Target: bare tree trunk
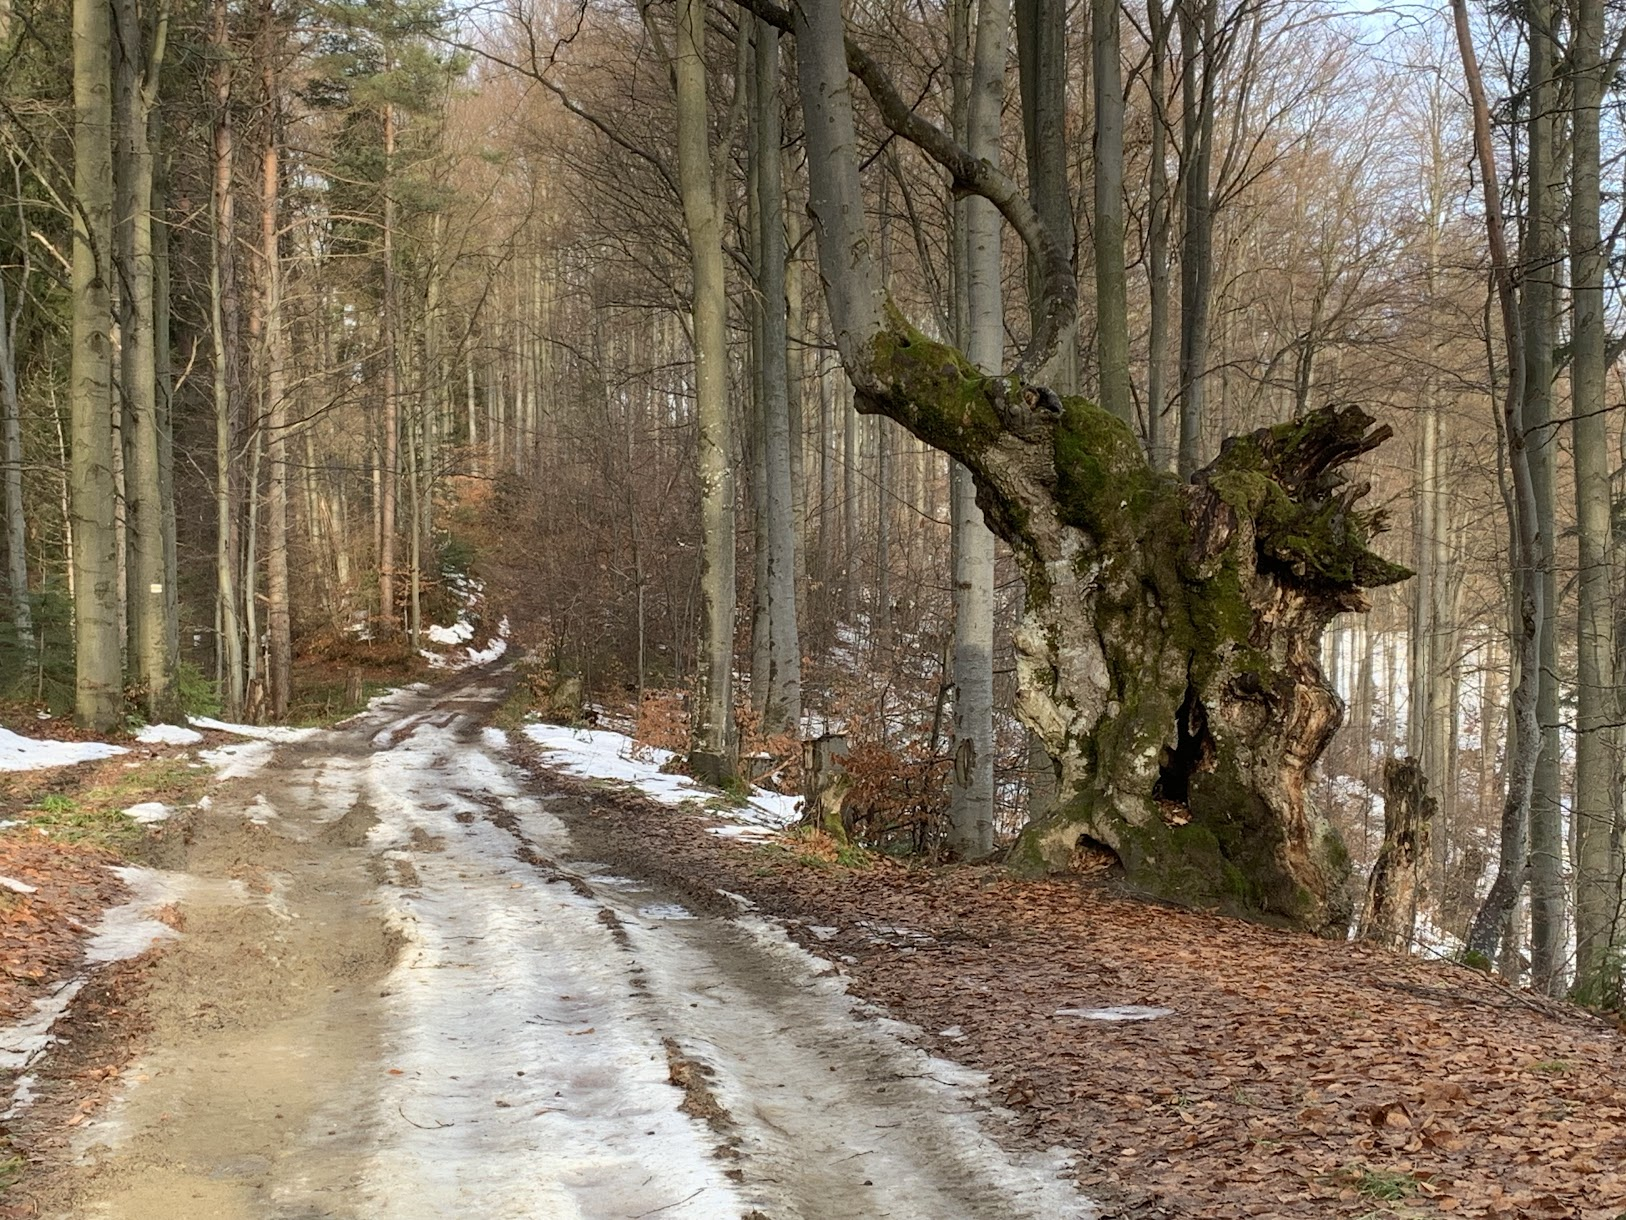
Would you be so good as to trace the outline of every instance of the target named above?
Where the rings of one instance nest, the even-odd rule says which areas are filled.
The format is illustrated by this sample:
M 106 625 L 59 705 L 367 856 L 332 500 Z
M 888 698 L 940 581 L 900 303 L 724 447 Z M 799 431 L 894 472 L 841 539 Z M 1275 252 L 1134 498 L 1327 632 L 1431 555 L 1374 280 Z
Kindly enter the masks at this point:
M 1475 156 L 1480 173 L 1488 243 L 1509 369 L 1500 420 L 1513 487 L 1512 519 L 1513 557 L 1518 579 L 1518 626 L 1512 639 L 1518 681 L 1511 700 L 1511 728 L 1497 876 L 1476 915 L 1468 936 L 1468 947 L 1487 967 L 1498 960 L 1505 931 L 1526 878 L 1530 802 L 1540 744 L 1537 709 L 1539 637 L 1546 610 L 1544 591 L 1539 580 L 1541 544 L 1523 408 L 1525 346 L 1513 268 L 1507 245 L 1489 106 L 1473 42 L 1465 0 L 1453 0 L 1452 9 L 1456 36 L 1472 107 Z
M 394 105 L 386 101 L 383 111 L 384 172 L 383 176 L 382 291 L 380 306 L 381 368 L 380 389 L 383 400 L 379 516 L 379 618 L 386 632 L 396 631 L 395 608 L 395 578 L 396 516 L 399 458 L 399 416 L 394 253 L 396 210 L 392 177 L 396 138 L 396 118 Z
M 86 729 L 103 732 L 119 723 L 122 708 L 118 552 L 115 516 L 111 317 L 113 233 L 113 58 L 110 10 L 104 0 L 74 0 L 74 194 L 78 205 L 73 214 L 71 387 L 72 443 L 71 499 L 76 660 L 76 720 Z
M 261 71 L 266 110 L 266 140 L 261 159 L 261 228 L 262 298 L 268 477 L 266 501 L 266 581 L 268 641 L 267 679 L 270 714 L 278 720 L 286 716 L 290 700 L 292 655 L 288 557 L 288 481 L 287 466 L 289 418 L 282 308 L 282 272 L 279 242 L 281 103 L 277 58 L 280 53 L 273 0 L 263 0 L 263 40 Z
M 1170 19 L 1162 0 L 1149 0 L 1147 10 L 1151 41 L 1147 73 L 1151 126 L 1148 162 L 1147 275 L 1148 279 L 1147 426 L 1148 449 L 1153 469 L 1163 471 L 1173 468 L 1176 436 L 1171 437 L 1166 384 L 1170 276 L 1168 244 L 1171 225 L 1171 207 L 1167 168 L 1167 96 L 1165 76 Z
M 1213 234 L 1213 207 L 1211 177 L 1215 99 L 1215 0 L 1175 0 L 1180 38 L 1182 93 L 1182 132 L 1180 160 L 1183 200 L 1180 258 L 1181 276 L 1179 394 L 1180 398 L 1178 472 L 1188 478 L 1200 466 L 1208 358 Z
M 953 565 L 954 655 L 954 764 L 951 778 L 949 849 L 959 856 L 972 859 L 987 855 L 993 848 L 994 755 L 993 720 L 993 631 L 994 536 L 984 522 L 970 473 L 958 465 L 951 470 L 951 522 Z M 988 200 L 969 195 L 956 204 L 956 222 L 962 231 L 963 275 L 956 277 L 959 342 L 973 364 L 986 373 L 998 372 L 1004 361 L 1004 322 L 1001 283 L 1001 219 Z M 1011 21 L 1009 0 L 978 0 L 974 23 L 969 18 L 969 0 L 963 18 L 972 45 L 967 72 L 956 73 L 966 84 L 963 105 L 965 145 L 970 154 L 997 162 Z
M 1606 409 L 1607 342 L 1604 311 L 1604 250 L 1600 222 L 1600 117 L 1605 77 L 1601 53 L 1604 22 L 1603 0 L 1578 0 L 1572 50 L 1572 137 L 1573 183 L 1569 215 L 1570 271 L 1574 313 L 1572 371 L 1576 514 L 1579 554 L 1578 656 L 1574 822 L 1576 847 L 1576 995 L 1593 1004 L 1620 997 L 1620 960 L 1609 951 L 1618 943 L 1621 880 L 1617 855 L 1619 836 L 1612 794 L 1618 771 L 1610 725 L 1618 718 L 1619 700 L 1613 685 L 1617 659 L 1612 604 L 1614 542 L 1610 509 L 1611 500 Z
M 1067 136 L 1066 127 L 1068 72 L 1065 30 L 1066 6 L 1062 0 L 1016 0 L 1015 9 L 1024 139 L 1028 177 L 1036 211 L 1070 258 L 1075 242 L 1074 216 L 1067 174 Z M 1069 394 L 1078 392 L 1077 329 L 1071 329 L 1058 340 L 1056 355 L 1039 375 L 1059 393 Z M 1043 269 L 1031 255 L 1028 260 L 1028 293 L 1030 314 L 1042 308 L 1044 296 Z
M 1530 94 L 1525 239 L 1521 249 L 1525 384 L 1523 407 L 1524 436 L 1529 447 L 1539 546 L 1539 580 L 1545 611 L 1540 624 L 1537 711 L 1541 747 L 1533 783 L 1529 824 L 1532 981 L 1537 990 L 1550 994 L 1562 989 L 1567 928 L 1561 799 L 1558 686 L 1555 512 L 1556 438 L 1552 420 L 1553 351 L 1557 341 L 1557 270 L 1561 256 L 1559 233 L 1562 175 L 1557 165 L 1555 47 L 1551 25 L 1555 10 L 1551 0 L 1532 0 L 1526 9 Z
M 158 2 L 150 34 L 135 0 L 117 0 L 114 9 L 119 48 L 118 103 L 116 252 L 122 268 L 120 302 L 120 388 L 123 402 L 127 538 L 127 607 L 132 675 L 142 694 L 147 715 L 155 721 L 173 718 L 175 658 L 171 654 L 167 612 L 172 604 L 168 586 L 160 460 L 153 233 L 155 156 L 148 119 L 155 108 L 167 34 L 167 2 Z
M 236 598 L 237 543 L 233 467 L 233 429 L 239 416 L 238 301 L 236 288 L 234 163 L 235 143 L 232 116 L 232 69 L 227 0 L 213 0 L 210 42 L 214 61 L 212 72 L 215 112 L 212 148 L 211 328 L 214 354 L 213 391 L 215 413 L 216 585 L 220 640 L 223 705 L 229 718 L 241 714 L 244 692 L 243 639 Z
M 3 443 L 5 510 L 5 530 L 7 542 L 7 580 L 14 628 L 22 669 L 34 660 L 35 647 L 26 549 L 27 527 L 23 488 L 23 462 L 20 400 L 17 379 L 17 327 L 29 289 L 31 265 L 26 226 L 20 213 L 19 234 L 20 264 L 16 305 L 8 304 L 5 277 L 0 274 L 0 439 Z M 19 161 L 13 155 L 11 162 L 19 214 L 23 204 Z
M 757 544 L 765 549 L 767 652 L 766 689 L 762 694 L 762 728 L 769 735 L 797 730 L 801 716 L 801 664 L 796 595 L 796 525 L 792 471 L 785 227 L 782 173 L 779 33 L 760 20 L 755 28 L 755 83 L 754 164 L 759 237 L 758 283 L 761 297 L 761 437 L 764 512 Z
M 1094 98 L 1093 181 L 1094 220 L 1093 235 L 1097 346 L 1100 383 L 1100 405 L 1127 423 L 1133 424 L 1134 416 L 1129 369 L 1128 313 L 1124 246 L 1124 102 L 1120 53 L 1119 0 L 1091 0 L 1091 32 Z M 1059 40 L 1064 36 L 1059 25 L 1054 36 Z
M 693 275 L 693 314 L 698 472 L 702 509 L 702 604 L 691 766 L 699 776 L 715 784 L 732 778 L 737 766 L 732 694 L 733 638 L 735 607 L 735 499 L 727 376 L 726 286 L 723 263 L 721 221 L 711 162 L 705 58 L 705 0 L 679 0 L 673 67 L 677 105 L 679 179 Z

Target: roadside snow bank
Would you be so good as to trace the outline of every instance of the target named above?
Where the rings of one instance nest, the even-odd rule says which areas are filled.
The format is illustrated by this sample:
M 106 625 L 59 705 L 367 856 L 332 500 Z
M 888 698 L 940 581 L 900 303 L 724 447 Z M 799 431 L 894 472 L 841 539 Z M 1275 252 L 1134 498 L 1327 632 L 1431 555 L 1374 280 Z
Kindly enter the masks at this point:
M 308 738 L 323 730 L 313 727 L 298 727 L 247 725 L 224 722 L 205 717 L 188 717 L 189 723 L 199 728 L 225 732 L 248 739 L 278 743 L 298 742 Z
M 777 831 L 799 820 L 801 798 L 754 788 L 743 804 L 732 804 L 726 796 L 705 788 L 690 777 L 665 772 L 661 769 L 675 758 L 674 752 L 640 745 L 624 734 L 600 729 L 580 729 L 548 724 L 529 724 L 522 729 L 527 738 L 550 753 L 547 764 L 574 776 L 623 782 L 661 804 L 706 803 L 709 812 L 744 825 Z
M 125 748 L 107 743 L 42 740 L 22 736 L 0 727 L 0 771 L 25 771 L 54 768 L 107 758 L 127 752 Z
M 197 744 L 203 740 L 203 735 L 194 729 L 173 725 L 160 724 L 144 726 L 136 735 L 136 740 L 143 744 L 183 746 Z

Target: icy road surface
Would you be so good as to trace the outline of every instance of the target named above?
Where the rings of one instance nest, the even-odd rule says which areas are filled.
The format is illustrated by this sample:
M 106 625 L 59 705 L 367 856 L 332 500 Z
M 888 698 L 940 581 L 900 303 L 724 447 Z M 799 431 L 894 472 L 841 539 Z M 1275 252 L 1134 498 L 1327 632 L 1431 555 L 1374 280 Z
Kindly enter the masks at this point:
M 123 1220 L 530 1220 L 802 1220 L 1092 1217 L 1056 1157 L 1012 1155 L 992 1139 L 999 1121 L 973 1075 L 911 1048 L 888 1022 L 861 1019 L 828 968 L 746 911 L 732 917 L 698 912 L 642 882 L 575 858 L 568 830 L 481 722 L 505 692 L 502 676 L 476 672 L 437 688 L 401 692 L 344 727 L 283 744 L 262 768 L 227 780 L 196 827 L 185 868 L 201 877 L 239 880 L 185 906 L 185 932 L 153 973 L 151 1051 L 125 1073 L 125 1093 L 78 1134 L 75 1165 L 57 1177 L 43 1214 Z

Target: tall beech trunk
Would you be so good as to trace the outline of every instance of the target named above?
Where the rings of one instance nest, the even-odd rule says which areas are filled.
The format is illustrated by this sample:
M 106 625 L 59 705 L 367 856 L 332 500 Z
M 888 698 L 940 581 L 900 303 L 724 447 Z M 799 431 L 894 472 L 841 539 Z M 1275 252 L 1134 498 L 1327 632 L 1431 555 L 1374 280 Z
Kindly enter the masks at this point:
M 1524 365 L 1523 431 L 1529 448 L 1539 547 L 1537 572 L 1545 612 L 1538 631 L 1537 706 L 1540 746 L 1530 805 L 1529 826 L 1532 982 L 1538 990 L 1549 994 L 1561 989 L 1567 938 L 1560 769 L 1556 555 L 1556 435 L 1553 426 L 1553 351 L 1557 341 L 1557 284 L 1561 255 L 1559 232 L 1563 175 L 1558 163 L 1555 117 L 1558 91 L 1552 23 L 1556 10 L 1551 0 L 1531 0 L 1527 8 L 1529 104 L 1525 237 L 1521 246 Z
M 379 618 L 385 631 L 392 633 L 397 629 L 395 617 L 395 564 L 397 500 L 399 469 L 399 417 L 394 252 L 396 209 L 392 176 L 396 135 L 395 107 L 387 100 L 383 107 L 383 209 L 381 262 L 382 280 L 380 307 L 382 427 L 378 506 L 379 522 L 378 564 Z
M 1097 344 L 1100 386 L 1099 404 L 1125 422 L 1134 423 L 1129 367 L 1128 313 L 1124 245 L 1124 102 L 1120 56 L 1120 0 L 1091 0 L 1091 40 L 1093 56 L 1094 118 L 1092 179 L 1094 210 L 1093 238 Z M 1059 40 L 1064 35 L 1059 27 L 1054 33 Z
M 792 464 L 793 433 L 791 428 L 784 191 L 782 175 L 779 31 L 759 21 L 755 33 L 755 66 L 754 181 L 760 230 L 758 280 L 761 297 L 760 350 L 762 489 L 762 533 L 756 544 L 763 549 L 767 643 L 766 688 L 761 695 L 762 729 L 769 735 L 797 730 L 801 717 L 801 654 L 797 623 L 796 551 L 797 537 Z
M 72 447 L 70 488 L 76 677 L 76 719 L 83 728 L 103 732 L 120 722 L 122 706 L 118 542 L 115 521 L 114 445 L 112 389 L 111 285 L 113 280 L 113 62 L 110 6 L 103 0 L 75 0 L 73 11 L 74 85 L 74 195 L 71 286 L 73 307 L 70 388 Z
M 1614 755 L 1611 725 L 1618 717 L 1618 696 L 1612 685 L 1617 653 L 1612 612 L 1612 537 L 1606 408 L 1607 340 L 1604 311 L 1604 251 L 1600 226 L 1600 120 L 1605 68 L 1601 57 L 1604 16 L 1603 0 L 1578 0 L 1573 44 L 1572 191 L 1570 210 L 1570 274 L 1574 313 L 1572 367 L 1576 518 L 1580 557 L 1577 644 L 1575 801 L 1576 933 L 1576 995 L 1596 1004 L 1620 993 L 1620 962 L 1608 952 L 1619 933 L 1620 879 L 1617 830 L 1611 793 L 1618 763 Z
M 266 458 L 268 469 L 266 504 L 266 581 L 268 638 L 267 675 L 270 713 L 279 720 L 286 715 L 290 701 L 292 652 L 288 554 L 288 443 L 289 419 L 282 295 L 282 271 L 279 246 L 281 103 L 276 57 L 280 54 L 272 0 L 265 0 L 263 8 L 262 88 L 266 107 L 266 141 L 261 154 L 260 241 L 266 413 Z
M 219 661 L 224 709 L 230 719 L 240 715 L 244 696 L 243 638 L 236 593 L 237 542 L 235 486 L 241 485 L 233 470 L 233 435 L 240 417 L 239 326 L 235 247 L 235 195 L 233 187 L 235 140 L 232 111 L 232 72 L 227 0 L 213 0 L 210 42 L 214 63 L 210 73 L 215 107 L 212 147 L 211 219 L 211 333 L 213 344 L 213 403 L 215 411 L 215 458 L 216 594 L 219 629 Z
M 709 138 L 705 56 L 705 0 L 679 0 L 673 71 L 677 107 L 679 180 L 693 276 L 693 315 L 698 469 L 702 515 L 701 619 L 691 765 L 701 777 L 715 783 L 732 777 L 737 765 L 732 693 L 734 611 L 736 603 L 734 543 L 735 531 L 730 408 L 727 383 L 727 310 L 720 209 L 715 187 Z
M 142 693 L 147 715 L 158 722 L 175 714 L 173 685 L 176 659 L 171 652 L 168 612 L 173 603 L 168 587 L 160 451 L 160 417 L 154 258 L 154 207 L 155 159 L 150 118 L 156 105 L 167 32 L 167 4 L 159 0 L 150 28 L 135 0 L 118 0 L 114 7 L 118 48 L 115 255 L 120 267 L 120 396 L 122 400 L 127 541 L 127 609 L 131 676 Z
M 1513 266 L 1508 247 L 1489 106 L 1473 42 L 1466 0 L 1452 0 L 1453 25 L 1471 100 L 1475 159 L 1480 172 L 1486 233 L 1508 367 L 1500 424 L 1512 486 L 1510 530 L 1516 585 L 1512 646 L 1515 683 L 1511 701 L 1504 802 L 1499 831 L 1499 857 L 1495 880 L 1473 919 L 1468 938 L 1468 949 L 1487 967 L 1498 960 L 1508 926 L 1527 874 L 1527 842 L 1531 800 L 1541 738 L 1537 708 L 1540 633 L 1548 608 L 1539 574 L 1541 548 L 1536 497 L 1523 407 L 1525 346 Z
M 33 624 L 26 549 L 27 533 L 23 485 L 21 409 L 17 378 L 17 327 L 28 296 L 31 266 L 25 225 L 19 224 L 20 267 L 15 305 L 9 301 L 6 280 L 0 275 L 0 447 L 0 463 L 4 470 L 5 523 L 8 592 L 11 602 L 12 623 L 21 660 L 26 667 L 34 656 Z M 19 212 L 23 206 L 19 163 L 15 157 L 11 159 Z
M 951 775 L 949 849 L 966 858 L 985 857 L 993 848 L 994 784 L 993 681 L 995 539 L 979 510 L 972 475 L 958 463 L 951 468 L 952 597 L 954 629 L 954 761 Z M 955 338 L 973 364 L 990 374 L 1003 363 L 1004 334 L 1000 216 L 989 200 L 973 195 L 956 200 Z M 1011 18 L 1009 0 L 977 0 L 974 21 L 970 20 L 971 0 L 963 0 L 957 20 L 970 41 L 970 55 L 956 75 L 961 130 L 970 154 L 998 162 Z
M 1202 430 L 1205 422 L 1214 216 L 1211 174 L 1214 138 L 1216 51 L 1215 9 L 1218 0 L 1175 0 L 1180 40 L 1182 116 L 1180 162 L 1182 201 L 1180 324 L 1178 470 L 1183 477 L 1193 475 L 1200 460 Z
M 1146 254 L 1148 290 L 1148 324 L 1146 381 L 1147 445 L 1153 468 L 1163 472 L 1173 467 L 1178 430 L 1177 421 L 1171 432 L 1166 387 L 1170 293 L 1169 237 L 1173 218 L 1167 166 L 1167 97 L 1165 79 L 1170 19 L 1163 0 L 1148 0 L 1147 15 L 1150 42 L 1146 80 L 1150 104 L 1150 136 L 1147 173 L 1148 177 Z
M 1103 843 L 1119 855 L 1134 886 L 1177 897 L 1270 913 L 1319 931 L 1342 936 L 1350 911 L 1348 854 L 1305 803 L 1309 774 L 1341 719 L 1341 705 L 1318 664 L 1322 630 L 1335 614 L 1368 606 L 1364 589 L 1409 575 L 1367 549 L 1382 516 L 1354 508 L 1367 485 L 1347 483 L 1341 468 L 1392 434 L 1357 408 L 1330 408 L 1226 442 L 1216 460 L 1185 484 L 1152 470 L 1130 428 L 1105 410 L 1030 381 L 1077 313 L 1069 259 L 1010 180 L 911 111 L 859 44 L 847 44 L 837 6 L 798 5 L 794 18 L 819 256 L 835 337 L 862 410 L 889 416 L 969 469 L 987 522 L 1010 546 L 1028 585 L 1024 619 L 1017 633 L 1018 712 L 1060 763 L 1061 802 L 1022 833 L 1014 859 L 1029 868 L 1063 867 L 1079 842 Z M 848 71 L 849 62 L 888 123 L 948 169 L 960 187 L 991 199 L 1045 266 L 1045 301 L 1034 338 L 1009 374 L 984 374 L 961 351 L 919 333 L 885 298 L 865 227 Z

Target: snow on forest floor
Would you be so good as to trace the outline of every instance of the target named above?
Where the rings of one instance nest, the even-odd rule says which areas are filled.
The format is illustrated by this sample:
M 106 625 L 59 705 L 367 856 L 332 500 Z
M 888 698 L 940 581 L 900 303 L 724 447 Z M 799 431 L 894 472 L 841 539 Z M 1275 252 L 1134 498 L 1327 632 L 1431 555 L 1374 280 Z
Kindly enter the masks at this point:
M 783 829 L 799 820 L 801 798 L 754 787 L 743 800 L 735 800 L 702 785 L 688 776 L 666 770 L 677 758 L 673 752 L 644 745 L 619 732 L 538 723 L 525 725 L 522 732 L 533 744 L 546 751 L 546 765 L 567 774 L 624 785 L 666 806 L 698 803 L 712 813 L 739 826 L 767 832 Z
M 125 753 L 125 747 L 105 743 L 81 741 L 65 741 L 24 737 L 0 726 L 0 772 L 14 772 L 63 767 L 106 758 Z

